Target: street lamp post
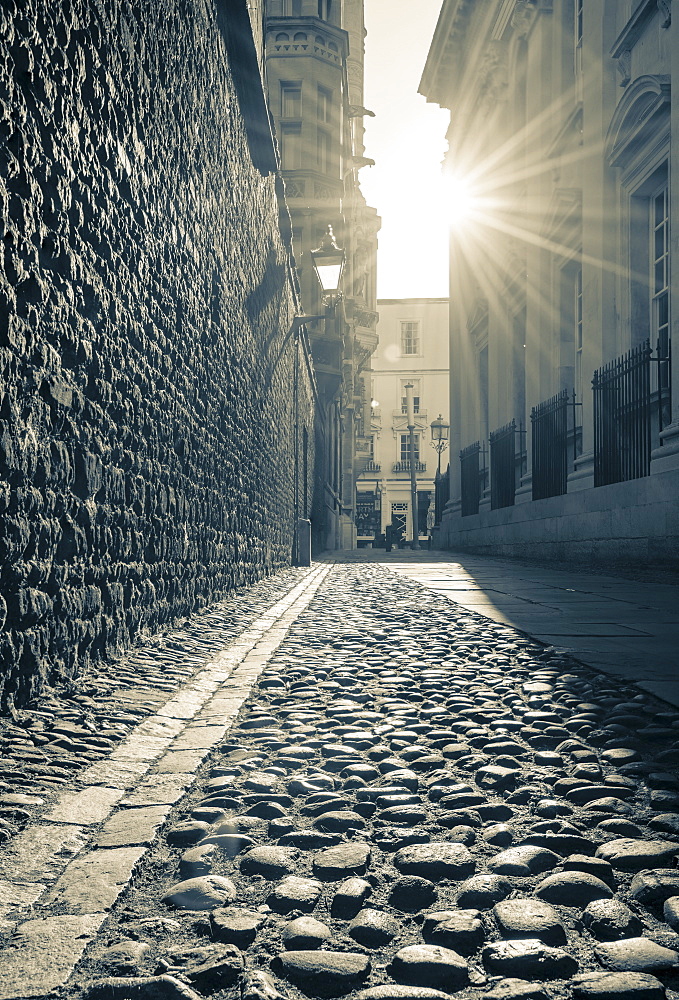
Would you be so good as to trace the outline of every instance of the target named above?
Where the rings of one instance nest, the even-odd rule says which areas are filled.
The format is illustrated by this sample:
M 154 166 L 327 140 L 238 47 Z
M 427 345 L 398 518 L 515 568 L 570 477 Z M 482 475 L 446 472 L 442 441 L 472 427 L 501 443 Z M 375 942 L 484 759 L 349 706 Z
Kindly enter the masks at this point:
M 448 446 L 448 442 L 450 427 L 443 419 L 440 413 L 438 418 L 431 422 L 431 437 L 432 435 L 431 445 L 438 454 L 437 478 L 440 478 L 441 462 L 441 454 Z
M 415 425 L 413 391 L 413 384 L 409 383 L 404 386 L 406 394 L 406 402 L 409 438 L 409 457 L 411 488 L 412 540 L 411 548 L 419 551 L 419 535 L 416 470 L 415 453 Z
M 343 272 L 346 260 L 345 250 L 337 245 L 331 225 L 328 225 L 318 247 L 309 252 L 321 288 L 322 298 L 330 324 L 326 320 L 326 337 L 341 344 L 343 340 L 343 310 L 336 308 L 342 297 L 341 289 Z M 337 401 L 330 401 L 327 406 L 327 414 L 332 423 L 333 432 L 340 443 L 339 453 L 333 449 L 332 460 L 332 484 L 336 503 L 339 499 L 339 516 L 334 516 L 335 547 L 339 548 L 341 543 L 342 516 L 345 515 L 342 452 L 342 423 Z M 328 434 L 326 425 L 326 448 L 332 439 Z M 351 515 L 350 507 L 346 512 Z
M 438 457 L 438 463 L 435 481 L 435 525 L 440 524 L 442 517 L 442 493 L 441 476 L 441 454 L 448 447 L 448 443 L 450 427 L 443 419 L 440 413 L 438 418 L 431 422 L 431 446 L 436 450 Z

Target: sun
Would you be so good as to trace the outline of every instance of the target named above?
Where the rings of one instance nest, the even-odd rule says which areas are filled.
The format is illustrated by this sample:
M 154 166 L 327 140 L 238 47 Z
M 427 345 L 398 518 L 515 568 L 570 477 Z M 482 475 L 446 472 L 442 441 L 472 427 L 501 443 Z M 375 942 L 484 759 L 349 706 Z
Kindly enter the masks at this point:
M 445 214 L 450 226 L 460 228 L 477 216 L 480 208 L 480 199 L 471 180 L 467 177 L 460 175 L 448 174 L 444 179 Z

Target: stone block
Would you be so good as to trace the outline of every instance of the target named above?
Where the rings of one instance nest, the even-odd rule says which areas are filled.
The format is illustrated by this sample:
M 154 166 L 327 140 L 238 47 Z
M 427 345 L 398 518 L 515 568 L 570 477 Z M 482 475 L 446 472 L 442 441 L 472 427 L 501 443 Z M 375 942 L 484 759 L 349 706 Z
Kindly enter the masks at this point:
M 55 884 L 44 901 L 46 905 L 54 905 L 71 914 L 86 914 L 99 913 L 109 910 L 126 887 L 137 863 L 146 851 L 141 846 L 113 849 L 95 849 L 72 861 Z
M 63 915 L 27 921 L 19 925 L 11 938 L 3 959 L 2 977 L 0 977 L 0 1000 L 38 1000 L 63 985 L 104 921 L 106 913 L 100 912 L 81 915 Z

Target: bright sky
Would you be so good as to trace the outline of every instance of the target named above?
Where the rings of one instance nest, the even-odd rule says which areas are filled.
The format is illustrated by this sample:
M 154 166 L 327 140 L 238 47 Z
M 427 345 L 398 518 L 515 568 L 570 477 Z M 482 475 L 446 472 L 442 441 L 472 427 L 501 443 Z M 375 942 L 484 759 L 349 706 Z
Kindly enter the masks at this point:
M 360 175 L 361 187 L 369 205 L 375 207 L 383 221 L 379 235 L 377 292 L 379 298 L 429 297 L 448 296 L 448 257 L 447 226 L 441 210 L 441 162 L 446 149 L 445 135 L 450 114 L 427 101 L 417 91 L 441 5 L 442 0 L 365 0 L 366 44 L 365 71 L 365 106 L 376 113 L 376 118 L 365 117 L 366 155 L 376 161 L 376 166 L 362 168 Z

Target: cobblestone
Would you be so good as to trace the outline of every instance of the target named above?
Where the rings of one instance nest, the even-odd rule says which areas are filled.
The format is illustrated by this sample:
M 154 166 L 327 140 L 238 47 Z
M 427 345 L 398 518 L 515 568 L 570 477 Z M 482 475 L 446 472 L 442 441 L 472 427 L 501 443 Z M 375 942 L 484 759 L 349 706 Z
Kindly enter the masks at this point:
M 174 800 L 124 899 L 114 902 L 106 925 L 58 998 L 80 1000 L 115 970 L 105 965 L 107 951 L 133 936 L 141 945 L 129 978 L 172 979 L 213 1000 L 270 1000 L 349 995 L 355 1000 L 434 1000 L 458 992 L 463 1000 L 614 1000 L 677 998 L 676 872 L 679 837 L 654 827 L 653 791 L 667 784 L 670 764 L 656 761 L 679 738 L 678 714 L 496 623 L 427 595 L 427 615 L 420 614 L 417 586 L 376 565 L 333 568 L 278 648 L 258 662 L 259 681 L 221 741 L 212 749 L 192 732 L 184 743 L 204 743 L 205 760 L 184 800 Z M 127 788 L 117 807 L 119 817 L 162 805 L 148 775 L 148 803 Z M 661 715 L 669 735 L 646 740 L 639 735 L 638 715 Z M 209 943 L 238 948 L 243 962 L 226 962 L 221 974 L 218 952 L 202 953 Z M 632 811 L 623 818 L 591 807 L 603 798 L 614 798 Z M 520 781 L 488 782 L 494 767 L 520 772 Z M 46 914 L 67 900 L 61 889 L 52 890 Z M 316 825 L 332 816 L 352 817 L 329 831 Z M 579 788 L 598 788 L 596 797 L 572 795 Z M 213 705 L 223 702 L 224 688 L 216 687 Z M 135 794 L 135 809 L 122 807 Z

